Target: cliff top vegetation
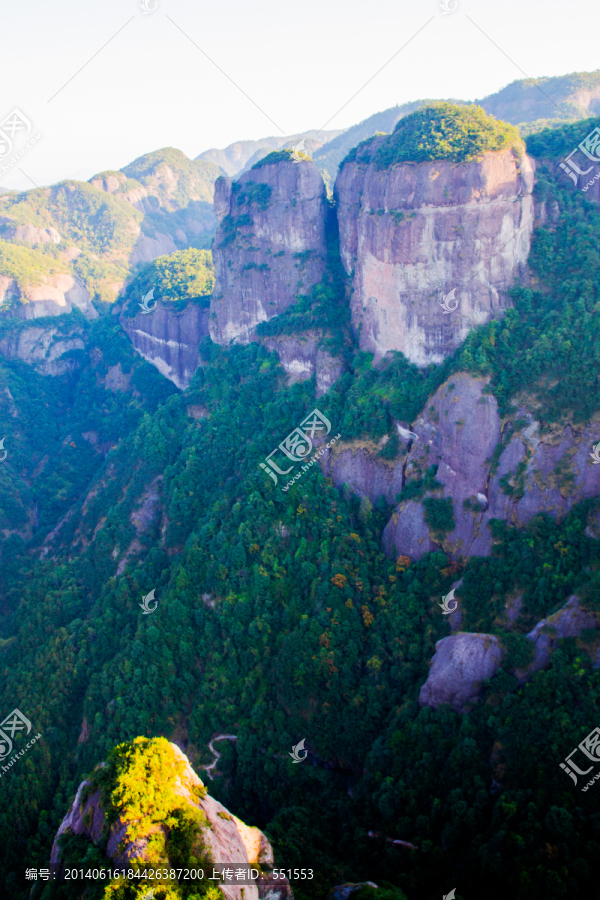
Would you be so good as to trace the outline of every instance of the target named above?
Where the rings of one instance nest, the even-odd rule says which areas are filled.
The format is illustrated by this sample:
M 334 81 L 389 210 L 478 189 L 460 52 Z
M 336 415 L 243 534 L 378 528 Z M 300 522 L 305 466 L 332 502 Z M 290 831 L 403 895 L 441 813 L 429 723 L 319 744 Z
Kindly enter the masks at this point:
M 256 169 L 266 165 L 270 165 L 286 161 L 294 160 L 293 149 L 286 148 L 284 149 L 274 151 L 268 154 L 253 165 L 251 168 Z M 305 160 L 309 160 L 312 158 L 307 155 L 305 151 L 302 151 Z
M 457 163 L 473 161 L 489 151 L 497 151 L 512 147 L 523 149 L 523 144 L 516 127 L 486 114 L 482 107 L 457 105 L 446 102 L 436 102 L 419 109 L 400 120 L 392 133 L 380 146 L 374 156 L 376 167 L 380 170 L 402 162 L 422 162 L 445 159 Z
M 201 305 L 208 305 L 208 300 L 212 293 L 215 281 L 211 251 L 191 248 L 159 257 L 147 264 L 138 272 L 126 290 L 125 297 L 130 314 L 138 312 L 137 304 L 145 293 L 154 287 L 156 298 L 164 302 L 174 302 L 177 308 L 186 306 L 189 301 L 194 300 L 199 301 Z

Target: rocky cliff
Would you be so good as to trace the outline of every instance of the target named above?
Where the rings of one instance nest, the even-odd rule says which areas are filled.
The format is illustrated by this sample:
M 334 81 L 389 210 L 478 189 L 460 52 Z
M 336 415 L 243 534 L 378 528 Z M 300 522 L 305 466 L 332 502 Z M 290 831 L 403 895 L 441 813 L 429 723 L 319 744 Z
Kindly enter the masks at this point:
M 339 442 L 331 454 L 321 462 L 322 470 L 339 486 L 347 484 L 353 492 L 374 502 L 380 494 L 393 504 L 404 490 L 384 531 L 383 544 L 388 555 L 405 555 L 415 559 L 440 548 L 453 558 L 490 554 L 492 548 L 491 519 L 502 519 L 521 527 L 541 511 L 561 519 L 576 503 L 600 494 L 600 469 L 589 455 L 600 436 L 600 416 L 582 425 L 569 424 L 542 427 L 535 417 L 535 403 L 522 396 L 515 413 L 501 419 L 494 396 L 484 392 L 488 380 L 459 372 L 441 385 L 409 429 L 398 422 L 400 452 L 393 460 L 382 459 L 378 452 L 384 442 L 365 441 Z M 446 501 L 453 523 L 451 528 L 436 529 L 427 500 Z
M 335 185 L 340 231 L 340 251 L 346 271 L 353 276 L 352 322 L 362 349 L 372 352 L 378 360 L 390 350 L 400 350 L 416 364 L 439 363 L 459 345 L 473 326 L 501 316 L 509 301 L 505 293 L 527 260 L 533 223 L 533 162 L 511 149 L 487 152 L 478 160 L 456 164 L 447 160 L 417 163 L 408 162 L 380 168 L 376 156 L 389 137 L 377 137 L 362 146 L 342 166 Z
M 51 865 L 65 864 L 64 841 L 71 835 L 84 836 L 118 868 L 132 868 L 161 865 L 168 867 L 173 863 L 170 853 L 181 852 L 181 842 L 189 839 L 190 832 L 197 831 L 189 849 L 198 860 L 194 865 L 206 867 L 207 876 L 212 873 L 209 865 L 254 867 L 261 876 L 253 883 L 220 885 L 227 900 L 294 900 L 287 879 L 272 880 L 271 874 L 274 864 L 273 850 L 266 836 L 257 828 L 246 825 L 208 794 L 184 753 L 175 745 L 162 738 L 149 739 L 139 738 L 127 745 L 120 745 L 117 772 L 126 774 L 143 800 L 123 809 L 116 817 L 111 809 L 115 796 L 107 787 L 115 788 L 114 763 L 102 764 L 89 779 L 81 783 L 69 811 L 60 825 L 52 848 Z M 182 832 L 173 848 L 169 842 L 179 821 L 186 821 L 186 835 Z M 129 794 L 123 783 L 117 790 L 121 796 Z M 124 746 L 126 755 L 124 765 L 122 761 Z M 145 781 L 147 793 L 143 791 Z
M 17 280 L 8 276 L 0 275 L 0 304 L 3 314 L 8 314 L 12 306 L 12 314 L 21 319 L 31 319 L 49 316 L 56 316 L 71 312 L 73 308 L 78 308 L 90 319 L 95 319 L 98 315 L 91 302 L 90 295 L 79 279 L 68 273 L 59 273 L 52 275 L 47 275 L 38 280 L 32 280 L 29 284 L 19 287 Z
M 64 325 L 33 326 L 24 328 L 14 328 L 2 334 L 0 338 L 0 354 L 7 359 L 18 359 L 30 365 L 41 374 L 52 376 L 62 375 L 76 368 L 78 364 L 71 356 L 62 357 L 72 351 L 85 349 L 85 336 L 81 327 L 77 322 L 69 322 Z
M 164 304 L 158 303 L 156 309 L 150 314 L 140 313 L 131 318 L 124 314 L 120 316 L 120 322 L 135 348 L 145 360 L 155 365 L 158 371 L 182 390 L 188 387 L 195 372 L 201 362 L 198 345 L 208 334 L 209 309 L 192 302 L 179 312 Z
M 487 555 L 491 551 L 492 539 L 489 523 L 492 518 L 502 519 L 522 527 L 537 513 L 546 512 L 560 518 L 576 503 L 600 494 L 600 473 L 589 456 L 600 429 L 599 418 L 583 425 L 565 425 L 542 428 L 526 398 L 522 398 L 516 413 L 504 419 L 500 418 L 494 396 L 483 393 L 486 381 L 462 373 L 451 378 L 440 387 L 412 427 L 417 436 L 411 445 L 405 467 L 405 484 L 422 477 L 430 466 L 437 466 L 436 480 L 441 487 L 425 492 L 436 499 L 451 499 L 455 525 L 445 536 L 436 535 L 427 521 L 424 497 L 400 502 L 385 530 L 384 545 L 388 553 L 403 553 L 415 558 L 440 546 L 452 556 Z
M 238 181 L 222 177 L 215 184 L 214 209 L 220 224 L 212 247 L 216 282 L 211 305 L 210 337 L 217 343 L 227 344 L 233 341 L 247 342 L 257 324 L 281 314 L 295 302 L 299 294 L 307 293 L 312 286 L 321 281 L 325 267 L 326 190 L 321 174 L 311 162 L 294 163 L 288 157 L 272 163 L 267 160 L 243 174 Z

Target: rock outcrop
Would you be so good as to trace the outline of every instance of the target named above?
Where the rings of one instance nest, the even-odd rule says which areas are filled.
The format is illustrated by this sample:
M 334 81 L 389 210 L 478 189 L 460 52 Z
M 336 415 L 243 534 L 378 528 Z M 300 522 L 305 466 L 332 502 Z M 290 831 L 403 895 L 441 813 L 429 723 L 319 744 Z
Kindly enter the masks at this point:
M 452 501 L 455 527 L 443 537 L 434 533 L 427 523 L 423 497 L 400 502 L 384 532 L 384 549 L 391 556 L 398 552 L 414 559 L 440 547 L 452 557 L 490 554 L 492 543 L 489 521 L 495 517 L 523 527 L 535 515 L 543 511 L 560 519 L 578 502 L 600 494 L 600 472 L 590 459 L 591 448 L 600 433 L 600 418 L 580 426 L 567 424 L 542 431 L 533 414 L 523 403 L 511 419 L 500 420 L 495 397 L 484 392 L 487 380 L 460 373 L 447 380 L 428 402 L 425 410 L 411 427 L 418 437 L 412 442 L 405 465 L 405 482 L 422 478 L 430 466 L 437 466 L 436 480 L 442 487 L 424 492 L 439 499 L 446 498 Z M 346 473 L 340 470 L 336 477 L 343 481 Z
M 396 462 L 383 459 L 378 453 L 378 447 L 367 441 L 355 440 L 351 442 L 338 442 L 328 455 L 324 456 L 321 462 L 321 467 L 324 475 L 331 478 L 335 485 L 339 487 L 346 484 L 354 494 L 374 501 L 378 496 L 384 496 L 388 503 L 394 503 L 403 486 L 403 465 Z
M 0 216 L 0 239 L 21 243 L 31 244 L 60 243 L 61 239 L 59 232 L 52 226 L 46 228 L 34 225 L 30 223 L 19 223 L 11 215 Z
M 516 670 L 515 675 L 523 681 L 547 665 L 560 640 L 567 637 L 578 637 L 584 629 L 598 630 L 599 623 L 594 615 L 581 608 L 580 602 L 576 596 L 572 595 L 564 606 L 554 614 L 545 619 L 541 620 L 526 637 L 534 643 L 534 655 L 530 664 L 522 669 Z M 599 664 L 596 660 L 595 667 Z
M 0 339 L 0 354 L 9 359 L 19 359 L 32 366 L 41 374 L 55 376 L 71 371 L 77 366 L 76 361 L 68 356 L 64 359 L 62 355 L 75 350 L 83 350 L 85 346 L 81 328 L 74 326 L 68 330 L 57 326 L 17 328 L 4 334 Z
M 420 704 L 436 707 L 444 703 L 450 704 L 456 711 L 463 711 L 474 701 L 478 699 L 482 682 L 494 676 L 502 663 L 504 651 L 499 639 L 494 635 L 459 632 L 437 642 L 428 677 L 420 692 Z M 526 636 L 533 644 L 533 658 L 527 666 L 512 672 L 522 684 L 548 664 L 561 639 L 569 637 L 578 638 L 585 629 L 597 631 L 600 639 L 600 623 L 594 614 L 582 608 L 577 597 L 573 594 L 559 611 L 539 622 Z M 586 647 L 595 668 L 600 667 L 600 647 L 597 639 Z
M 19 289 L 16 280 L 7 276 L 0 275 L 0 302 L 3 314 L 12 314 L 21 319 L 30 319 L 67 314 L 77 307 L 89 319 L 97 318 L 98 314 L 92 304 L 89 292 L 77 278 L 68 273 L 59 273 L 52 275 L 46 275 L 38 282 L 33 282 Z
M 503 650 L 497 637 L 487 634 L 460 633 L 442 639 L 436 643 L 436 649 L 428 677 L 421 689 L 419 699 L 420 705 L 436 707 L 442 704 L 448 704 L 457 711 L 462 711 L 467 705 L 478 698 L 482 681 L 492 677 L 498 671 L 503 655 Z
M 321 335 L 317 332 L 304 332 L 288 336 L 284 335 L 270 338 L 260 338 L 260 343 L 269 350 L 277 353 L 280 363 L 288 376 L 288 383 L 292 383 L 307 380 L 315 374 L 315 389 L 316 397 L 320 397 L 327 392 L 344 371 L 343 362 L 332 356 L 325 350 L 320 347 Z
M 215 864 L 224 865 L 254 866 L 261 874 L 258 884 L 222 884 L 221 889 L 228 900 L 293 900 L 293 895 L 286 878 L 274 880 L 269 876 L 274 865 L 273 850 L 267 838 L 258 828 L 248 826 L 202 790 L 204 786 L 192 768 L 187 757 L 176 745 L 170 744 L 171 752 L 186 765 L 182 774 L 177 777 L 176 792 L 189 806 L 199 808 L 206 818 L 207 824 L 202 830 L 202 842 Z M 70 810 L 62 821 L 54 840 L 51 855 L 51 864 L 57 866 L 62 860 L 59 838 L 66 833 L 85 836 L 103 851 L 116 867 L 128 869 L 134 862 L 144 864 L 150 836 L 162 830 L 162 825 L 151 825 L 147 833 L 132 839 L 128 832 L 130 823 L 118 817 L 109 828 L 102 802 L 102 792 L 90 787 L 90 781 L 84 781 L 80 785 Z
M 188 387 L 196 370 L 201 363 L 198 347 L 199 342 L 209 334 L 209 309 L 190 302 L 182 312 L 177 312 L 166 304 L 158 302 L 157 307 L 151 314 L 140 313 L 131 318 L 124 314 L 120 316 L 120 322 L 130 339 L 134 347 L 144 359 L 156 366 L 160 373 L 170 380 L 182 390 Z
M 247 343 L 255 326 L 282 313 L 322 278 L 325 266 L 326 189 L 321 174 L 314 164 L 306 161 L 296 164 L 289 159 L 253 168 L 243 174 L 237 182 L 221 176 L 215 183 L 214 209 L 220 224 L 212 247 L 216 281 L 211 304 L 210 336 L 216 343 L 227 344 L 233 341 Z
M 400 350 L 417 365 L 442 362 L 464 339 L 472 327 L 501 316 L 509 302 L 505 293 L 527 260 L 533 224 L 533 164 L 526 155 L 520 159 L 512 150 L 489 152 L 479 161 L 455 164 L 447 161 L 399 164 L 379 170 L 372 158 L 386 138 L 378 137 L 358 149 L 355 158 L 344 163 L 337 178 L 334 195 L 337 201 L 342 261 L 348 274 L 353 274 L 352 322 L 362 349 L 375 354 L 376 361 L 392 350 Z M 446 298 L 452 312 L 445 312 L 440 303 Z

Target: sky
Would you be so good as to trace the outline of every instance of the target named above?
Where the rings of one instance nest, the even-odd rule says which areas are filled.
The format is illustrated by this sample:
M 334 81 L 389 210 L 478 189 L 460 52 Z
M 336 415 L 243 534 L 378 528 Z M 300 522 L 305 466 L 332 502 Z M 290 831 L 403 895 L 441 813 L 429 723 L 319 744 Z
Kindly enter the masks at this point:
M 77 0 L 23 0 L 9 5 L 5 0 L 2 18 L 3 89 L 0 104 L 0 122 L 14 123 L 13 110 L 20 111 L 12 150 L 25 152 L 3 173 L 14 152 L 0 160 L 0 189 L 25 189 L 69 178 L 86 180 L 102 170 L 119 169 L 145 153 L 171 145 L 193 158 L 206 149 L 273 135 L 286 135 L 313 129 L 346 128 L 379 111 L 404 102 L 424 98 L 479 99 L 516 80 L 600 69 L 599 5 L 588 0 L 501 0 L 444 0 L 453 11 L 444 13 L 440 0 L 244 0 Z

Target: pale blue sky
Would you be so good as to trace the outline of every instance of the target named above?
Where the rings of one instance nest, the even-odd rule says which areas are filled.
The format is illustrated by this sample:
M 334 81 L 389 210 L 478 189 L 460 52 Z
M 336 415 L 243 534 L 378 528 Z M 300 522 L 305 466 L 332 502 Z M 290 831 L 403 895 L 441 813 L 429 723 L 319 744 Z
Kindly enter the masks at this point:
M 210 147 L 223 147 L 236 140 L 315 129 L 346 127 L 395 104 L 425 97 L 476 99 L 497 90 L 524 74 L 535 78 L 600 68 L 599 6 L 589 0 L 501 0 L 459 0 L 456 12 L 442 16 L 438 0 L 236 0 L 197 3 L 190 0 L 158 0 L 158 9 L 144 16 L 137 0 L 23 0 L 4 6 L 2 21 L 3 86 L 0 121 L 16 107 L 23 111 L 43 137 L 18 163 L 38 185 L 70 177 L 85 179 L 104 169 L 118 169 L 142 154 L 166 146 L 178 147 L 191 157 Z M 14 167 L 0 179 L 1 188 L 28 188 L 32 183 Z M 361 91 L 362 86 L 408 41 L 408 45 Z M 499 50 L 468 20 L 467 15 L 495 42 Z M 225 77 L 231 78 L 253 100 L 257 107 Z M 191 38 L 226 75 L 184 36 Z

